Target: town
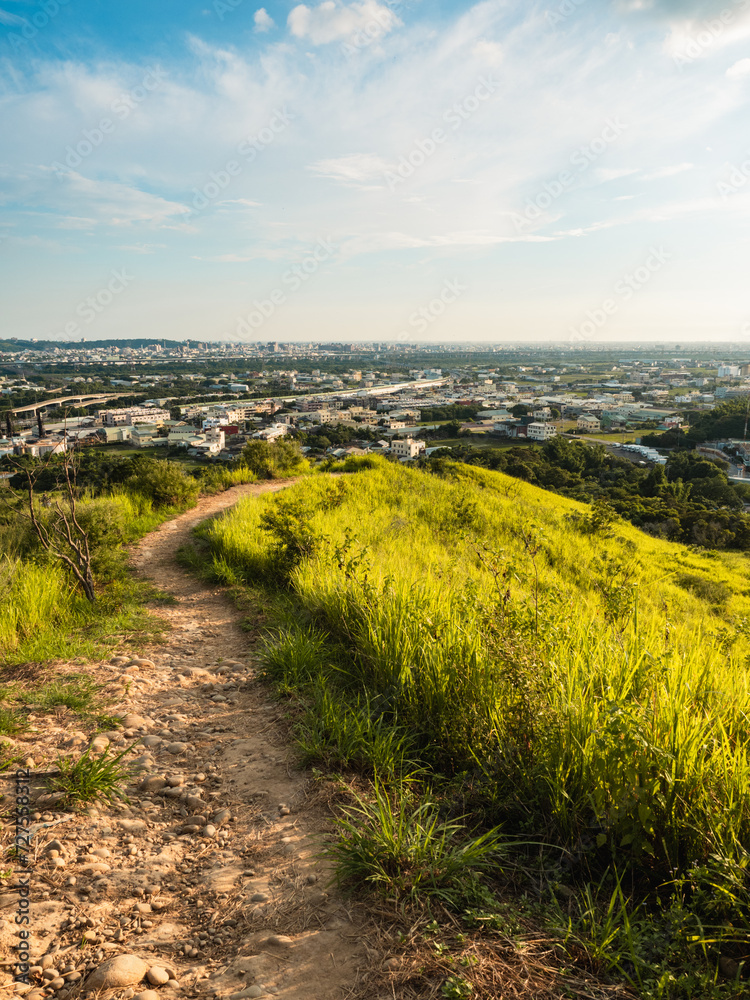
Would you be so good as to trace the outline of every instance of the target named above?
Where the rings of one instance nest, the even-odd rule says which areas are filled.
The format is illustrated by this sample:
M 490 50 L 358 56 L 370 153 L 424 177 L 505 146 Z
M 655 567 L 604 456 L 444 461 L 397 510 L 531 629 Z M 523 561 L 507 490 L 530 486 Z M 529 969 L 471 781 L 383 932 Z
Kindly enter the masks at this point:
M 0 414 L 4 423 L 0 455 L 45 456 L 84 446 L 118 450 L 153 449 L 156 455 L 198 463 L 232 461 L 249 440 L 294 436 L 310 459 L 379 453 L 407 462 L 458 446 L 491 447 L 542 443 L 561 434 L 602 443 L 637 462 L 665 463 L 660 452 L 639 442 L 643 435 L 688 428 L 693 417 L 725 400 L 750 397 L 750 364 L 729 344 L 720 358 L 715 348 L 686 357 L 665 349 L 537 346 L 354 344 L 227 344 L 123 341 L 89 345 L 4 341 L 0 355 Z M 701 449 L 728 460 L 732 477 L 745 478 L 745 441 L 732 440 Z

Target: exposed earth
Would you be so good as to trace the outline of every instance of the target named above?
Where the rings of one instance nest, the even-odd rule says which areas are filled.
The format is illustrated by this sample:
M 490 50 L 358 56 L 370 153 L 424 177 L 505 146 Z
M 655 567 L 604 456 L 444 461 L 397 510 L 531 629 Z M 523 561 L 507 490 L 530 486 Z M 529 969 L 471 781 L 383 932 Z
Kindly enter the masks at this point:
M 38 730 L 17 741 L 35 775 L 32 851 L 30 949 L 34 969 L 29 986 L 11 983 L 19 893 L 0 890 L 0 983 L 5 991 L 25 994 L 26 1000 L 69 1000 L 83 991 L 150 1000 L 179 1000 L 190 997 L 282 997 L 288 1000 L 325 1000 L 344 997 L 353 989 L 366 956 L 363 930 L 350 908 L 329 886 L 330 873 L 319 855 L 329 818 L 308 794 L 309 777 L 294 768 L 283 720 L 284 710 L 255 679 L 257 631 L 241 627 L 242 615 L 226 593 L 201 582 L 175 564 L 175 553 L 198 523 L 235 504 L 240 497 L 285 488 L 283 482 L 238 487 L 211 498 L 142 539 L 132 553 L 135 570 L 176 601 L 154 609 L 171 626 L 162 643 L 135 657 L 127 647 L 107 662 L 72 667 L 94 675 L 108 699 L 107 711 L 122 718 L 122 727 L 91 738 L 74 728 L 81 723 L 65 708 L 56 716 L 29 716 Z M 58 756 L 127 746 L 140 737 L 127 804 L 99 805 L 81 814 L 56 810 L 43 780 Z M 14 791 L 6 780 L 6 797 Z

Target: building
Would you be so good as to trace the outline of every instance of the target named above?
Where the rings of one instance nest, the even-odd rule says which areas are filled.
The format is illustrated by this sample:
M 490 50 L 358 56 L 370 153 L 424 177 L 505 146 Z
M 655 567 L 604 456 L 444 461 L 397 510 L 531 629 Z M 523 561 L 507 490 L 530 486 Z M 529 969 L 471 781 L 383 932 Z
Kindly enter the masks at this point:
M 535 422 L 527 425 L 527 438 L 531 440 L 546 441 L 557 436 L 557 432 L 554 426 L 546 423 Z
M 310 411 L 309 420 L 314 423 L 325 424 L 329 424 L 338 423 L 341 419 L 339 414 L 326 409 L 321 409 L 314 411 Z
M 413 459 L 417 457 L 425 450 L 426 446 L 425 441 L 409 438 L 398 440 L 394 440 L 391 445 L 391 453 L 396 457 L 400 459 Z
M 132 407 L 124 409 L 100 410 L 98 415 L 102 420 L 104 426 L 123 426 L 147 423 L 150 424 L 170 420 L 170 412 L 156 407 Z
M 593 414 L 587 413 L 581 413 L 577 420 L 577 429 L 586 432 L 594 432 L 600 430 L 600 421 Z
M 137 448 L 146 448 L 164 446 L 168 445 L 168 436 L 158 436 L 160 429 L 160 425 L 147 425 L 143 424 L 132 428 L 131 439 L 132 444 Z

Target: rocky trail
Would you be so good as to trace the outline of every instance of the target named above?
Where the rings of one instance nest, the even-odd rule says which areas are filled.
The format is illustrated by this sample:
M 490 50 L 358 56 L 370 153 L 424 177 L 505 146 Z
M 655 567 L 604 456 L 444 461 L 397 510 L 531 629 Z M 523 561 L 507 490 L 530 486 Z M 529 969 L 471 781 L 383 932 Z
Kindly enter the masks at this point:
M 13 920 L 20 894 L 0 889 L 0 992 L 23 994 L 26 1000 L 71 1000 L 83 992 L 136 1000 L 180 1000 L 193 997 L 242 998 L 276 996 L 290 1000 L 331 1000 L 348 996 L 368 958 L 363 925 L 329 885 L 329 872 L 318 853 L 329 819 L 308 794 L 308 777 L 294 768 L 280 707 L 255 679 L 255 635 L 240 626 L 242 615 L 223 590 L 201 582 L 177 566 L 174 555 L 198 523 L 233 505 L 239 498 L 288 485 L 280 483 L 238 487 L 207 500 L 144 538 L 132 552 L 134 569 L 176 600 L 154 609 L 170 626 L 162 642 L 136 658 L 127 647 L 106 663 L 73 666 L 103 684 L 109 712 L 122 718 L 122 726 L 91 738 L 77 728 L 81 722 L 68 710 L 28 717 L 37 730 L 17 741 L 32 771 L 32 828 L 29 940 L 33 969 L 28 986 L 9 979 L 19 930 Z M 139 738 L 128 803 L 99 804 L 83 812 L 60 812 L 44 781 L 58 756 L 127 746 Z M 6 804 L 13 790 L 6 781 Z M 62 673 L 71 664 L 55 664 Z

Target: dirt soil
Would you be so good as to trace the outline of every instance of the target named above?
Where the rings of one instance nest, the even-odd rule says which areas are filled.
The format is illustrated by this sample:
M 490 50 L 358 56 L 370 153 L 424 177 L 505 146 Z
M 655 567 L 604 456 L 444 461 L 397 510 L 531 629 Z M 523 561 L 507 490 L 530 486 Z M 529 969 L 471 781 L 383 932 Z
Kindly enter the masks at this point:
M 130 985 L 122 983 L 110 996 L 148 1000 L 180 1000 L 184 997 L 282 997 L 288 1000 L 339 1000 L 351 992 L 367 959 L 366 933 L 348 904 L 329 887 L 330 872 L 318 854 L 331 821 L 308 794 L 310 778 L 293 767 L 283 709 L 255 679 L 257 633 L 241 628 L 242 614 L 222 589 L 204 584 L 176 565 L 175 554 L 196 525 L 248 496 L 286 487 L 286 482 L 238 487 L 209 499 L 142 539 L 131 556 L 135 570 L 176 601 L 154 609 L 171 626 L 162 643 L 135 657 L 127 647 L 108 662 L 76 667 L 106 686 L 107 711 L 124 719 L 121 727 L 91 739 L 75 728 L 80 722 L 65 708 L 55 717 L 30 715 L 38 730 L 15 741 L 34 771 L 30 946 L 34 969 L 29 987 L 9 982 L 18 929 L 14 922 L 19 893 L 0 891 L 0 992 L 24 993 L 27 1000 L 74 1000 L 92 972 L 116 955 L 138 956 L 149 969 Z M 82 813 L 60 812 L 43 779 L 59 754 L 79 754 L 86 746 L 123 748 L 140 736 L 135 773 L 127 789 L 129 804 L 100 805 Z

